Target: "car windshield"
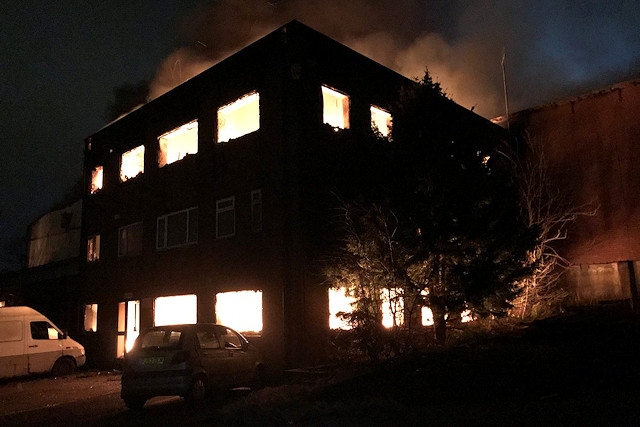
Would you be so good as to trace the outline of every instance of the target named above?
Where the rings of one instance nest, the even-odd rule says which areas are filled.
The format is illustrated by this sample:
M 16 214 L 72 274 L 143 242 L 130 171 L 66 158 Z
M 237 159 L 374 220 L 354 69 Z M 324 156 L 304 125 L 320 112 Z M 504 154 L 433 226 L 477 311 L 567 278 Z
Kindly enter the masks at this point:
M 166 349 L 177 348 L 182 332 L 181 330 L 165 329 L 159 330 L 150 330 L 140 338 L 140 348 L 157 348 Z

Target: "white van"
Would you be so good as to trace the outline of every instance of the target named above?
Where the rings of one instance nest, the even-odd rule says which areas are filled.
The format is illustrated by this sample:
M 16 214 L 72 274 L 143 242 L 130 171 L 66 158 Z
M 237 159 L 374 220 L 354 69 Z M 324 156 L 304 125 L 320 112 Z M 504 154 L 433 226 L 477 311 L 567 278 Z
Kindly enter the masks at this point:
M 5 378 L 30 374 L 51 372 L 55 376 L 67 375 L 73 373 L 76 368 L 84 365 L 86 359 L 84 346 L 70 338 L 43 315 L 32 308 L 20 306 L 0 307 L 0 378 Z

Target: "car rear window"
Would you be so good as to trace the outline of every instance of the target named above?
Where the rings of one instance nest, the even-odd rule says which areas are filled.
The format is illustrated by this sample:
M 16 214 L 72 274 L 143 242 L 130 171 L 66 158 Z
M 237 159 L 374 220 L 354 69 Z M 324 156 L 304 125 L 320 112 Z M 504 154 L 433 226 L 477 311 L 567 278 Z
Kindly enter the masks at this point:
M 140 343 L 141 348 L 177 348 L 182 332 L 179 330 L 166 330 L 152 330 L 147 332 L 140 340 L 141 344 Z

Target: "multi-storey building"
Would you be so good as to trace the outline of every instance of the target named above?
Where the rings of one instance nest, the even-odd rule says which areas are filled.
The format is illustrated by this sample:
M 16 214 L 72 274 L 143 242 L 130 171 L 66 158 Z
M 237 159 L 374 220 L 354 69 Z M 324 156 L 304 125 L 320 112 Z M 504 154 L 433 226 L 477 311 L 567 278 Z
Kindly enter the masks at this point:
M 403 85 L 415 83 L 298 22 L 292 21 L 174 89 L 99 130 L 85 140 L 85 179 L 87 192 L 83 212 L 83 241 L 88 242 L 82 296 L 86 312 L 84 344 L 90 361 L 106 364 L 122 357 L 138 330 L 154 324 L 217 321 L 242 331 L 261 344 L 270 365 L 277 368 L 321 361 L 327 354 L 329 325 L 328 291 L 318 270 L 318 257 L 325 242 L 331 193 L 350 175 L 354 187 L 372 185 L 347 171 L 356 165 L 373 125 L 385 135 L 391 119 L 388 110 Z M 465 122 L 493 126 L 489 122 L 443 98 Z

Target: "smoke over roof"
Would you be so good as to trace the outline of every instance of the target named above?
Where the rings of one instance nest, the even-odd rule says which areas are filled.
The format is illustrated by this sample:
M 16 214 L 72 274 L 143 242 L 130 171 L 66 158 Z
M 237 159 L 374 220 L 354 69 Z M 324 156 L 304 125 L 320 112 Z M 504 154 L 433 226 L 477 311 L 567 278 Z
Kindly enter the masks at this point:
M 576 2 L 552 0 L 521 1 L 517 0 L 441 0 L 429 1 L 407 0 L 281 0 L 222 0 L 198 7 L 182 22 L 180 35 L 185 46 L 171 54 L 160 66 L 150 88 L 150 98 L 156 97 L 287 22 L 296 19 L 410 78 L 422 77 L 426 68 L 456 102 L 486 117 L 493 117 L 505 113 L 501 58 L 506 54 L 505 65 L 511 112 L 638 75 L 640 71 L 640 4 L 624 0 L 604 2 L 596 0 Z

